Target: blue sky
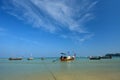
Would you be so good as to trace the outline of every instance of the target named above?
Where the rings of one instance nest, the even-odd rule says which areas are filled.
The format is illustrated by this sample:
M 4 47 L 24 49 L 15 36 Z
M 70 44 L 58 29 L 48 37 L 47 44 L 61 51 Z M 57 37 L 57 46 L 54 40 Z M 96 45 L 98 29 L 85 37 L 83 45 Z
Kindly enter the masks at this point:
M 56 56 L 60 56 L 60 54 L 58 53 L 64 52 L 68 53 L 68 50 L 71 54 L 76 53 L 78 57 L 79 56 L 99 55 L 103 55 L 107 53 L 113 53 L 120 52 L 120 4 L 119 6 L 120 1 L 118 0 L 0 0 L 0 57 L 15 57 L 22 56 L 27 57 L 31 54 L 36 57 Z

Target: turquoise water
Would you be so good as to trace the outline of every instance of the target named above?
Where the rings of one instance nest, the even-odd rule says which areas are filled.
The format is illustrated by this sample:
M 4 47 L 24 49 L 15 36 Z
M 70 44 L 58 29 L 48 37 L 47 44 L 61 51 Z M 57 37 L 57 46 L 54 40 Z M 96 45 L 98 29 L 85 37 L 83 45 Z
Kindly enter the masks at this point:
M 120 58 L 107 59 L 99 60 L 90 60 L 86 58 L 77 58 L 76 60 L 69 62 L 62 62 L 57 58 L 45 58 L 45 60 L 37 59 L 32 60 L 28 61 L 29 60 L 25 59 L 18 61 L 10 61 L 7 59 L 0 59 L 0 80 L 120 80 Z

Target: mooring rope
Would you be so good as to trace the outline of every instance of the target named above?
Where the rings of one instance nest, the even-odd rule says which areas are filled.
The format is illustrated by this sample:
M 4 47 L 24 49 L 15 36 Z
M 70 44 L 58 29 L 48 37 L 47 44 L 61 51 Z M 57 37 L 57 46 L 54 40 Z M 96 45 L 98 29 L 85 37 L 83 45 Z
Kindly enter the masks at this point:
M 57 80 L 54 74 L 49 68 L 43 60 L 43 63 L 46 68 L 53 78 L 55 80 Z

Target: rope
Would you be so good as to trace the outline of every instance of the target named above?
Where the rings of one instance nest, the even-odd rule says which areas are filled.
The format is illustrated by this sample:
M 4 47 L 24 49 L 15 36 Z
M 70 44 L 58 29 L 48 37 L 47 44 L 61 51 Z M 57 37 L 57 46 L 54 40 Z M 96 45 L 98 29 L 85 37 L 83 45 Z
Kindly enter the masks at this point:
M 44 65 L 53 78 L 55 80 L 57 80 L 54 74 L 45 63 L 44 61 L 43 63 Z

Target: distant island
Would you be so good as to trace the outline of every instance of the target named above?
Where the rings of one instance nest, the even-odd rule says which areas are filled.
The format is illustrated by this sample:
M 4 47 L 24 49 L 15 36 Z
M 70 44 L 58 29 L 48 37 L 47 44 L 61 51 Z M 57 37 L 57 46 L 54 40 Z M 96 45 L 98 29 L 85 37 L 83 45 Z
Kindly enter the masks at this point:
M 118 57 L 120 57 L 120 53 L 109 53 L 104 56 L 107 56 Z

